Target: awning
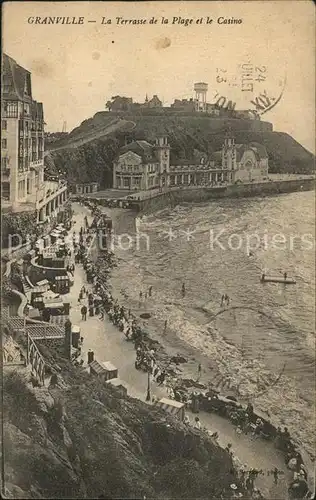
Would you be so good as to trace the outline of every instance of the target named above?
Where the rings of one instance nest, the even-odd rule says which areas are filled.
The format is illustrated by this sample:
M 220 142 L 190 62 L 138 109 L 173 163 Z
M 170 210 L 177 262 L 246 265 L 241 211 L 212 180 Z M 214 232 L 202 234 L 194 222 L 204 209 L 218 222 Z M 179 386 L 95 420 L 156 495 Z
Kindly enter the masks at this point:
M 46 308 L 55 309 L 59 309 L 63 308 L 63 303 L 61 302 L 45 301 L 44 302 L 44 307 Z
M 156 405 L 159 406 L 166 411 L 171 414 L 177 414 L 183 407 L 184 409 L 184 404 L 177 401 L 168 399 L 167 398 L 163 398 L 157 402 Z
M 49 281 L 46 279 L 39 281 L 35 284 L 38 286 L 40 286 L 49 285 Z

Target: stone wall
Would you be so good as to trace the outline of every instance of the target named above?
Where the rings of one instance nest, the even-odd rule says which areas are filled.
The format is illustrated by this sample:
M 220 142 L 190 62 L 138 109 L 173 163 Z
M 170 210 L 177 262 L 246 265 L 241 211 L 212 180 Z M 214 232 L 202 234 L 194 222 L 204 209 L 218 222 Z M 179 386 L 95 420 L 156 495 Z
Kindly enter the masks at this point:
M 28 269 L 28 275 L 32 283 L 36 283 L 39 281 L 46 279 L 51 282 L 56 276 L 62 276 L 67 275 L 67 269 L 63 268 L 48 267 L 42 266 L 36 263 L 36 258 L 31 260 L 31 264 Z
M 305 179 L 284 180 L 258 183 L 240 184 L 231 185 L 223 187 L 209 188 L 180 188 L 165 193 L 161 193 L 148 199 L 130 202 L 130 207 L 138 212 L 148 213 L 157 211 L 171 205 L 171 207 L 184 202 L 203 202 L 221 198 L 226 198 L 250 197 L 272 195 L 301 191 L 309 191 L 315 189 L 315 180 L 311 178 Z

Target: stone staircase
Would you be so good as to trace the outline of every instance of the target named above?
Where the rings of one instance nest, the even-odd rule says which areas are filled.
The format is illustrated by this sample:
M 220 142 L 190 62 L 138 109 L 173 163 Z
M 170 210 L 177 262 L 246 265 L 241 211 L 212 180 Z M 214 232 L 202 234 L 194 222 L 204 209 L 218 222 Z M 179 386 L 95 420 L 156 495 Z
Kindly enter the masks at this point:
M 22 273 L 21 278 L 21 279 L 23 290 L 24 295 L 28 296 L 32 289 L 31 285 L 29 283 L 26 279 L 24 275 Z

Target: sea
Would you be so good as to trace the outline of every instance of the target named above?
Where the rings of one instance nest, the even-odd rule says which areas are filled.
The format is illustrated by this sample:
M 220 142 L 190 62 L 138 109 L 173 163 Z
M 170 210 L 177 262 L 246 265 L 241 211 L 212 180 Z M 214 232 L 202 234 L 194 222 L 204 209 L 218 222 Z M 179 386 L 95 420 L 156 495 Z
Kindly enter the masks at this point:
M 245 199 L 228 199 L 198 204 L 184 204 L 136 219 L 126 212 L 119 227 L 126 232 L 116 236 L 115 250 L 120 263 L 113 273 L 112 280 L 113 288 L 122 287 L 132 306 L 139 302 L 139 291 L 143 294 L 141 299 L 143 310 L 150 299 L 150 308 L 156 321 L 163 323 L 167 318 L 168 326 L 183 344 L 201 353 L 217 366 L 216 374 L 213 378 L 223 392 L 233 391 L 269 416 L 275 425 L 287 426 L 295 440 L 303 446 L 311 456 L 315 456 L 315 242 L 315 194 L 311 191 L 268 197 Z M 282 278 L 284 273 L 297 284 L 262 283 L 259 278 L 263 275 Z M 152 297 L 145 299 L 148 286 L 152 286 Z M 229 296 L 229 303 L 221 304 L 223 295 Z M 184 283 L 185 295 L 181 291 Z

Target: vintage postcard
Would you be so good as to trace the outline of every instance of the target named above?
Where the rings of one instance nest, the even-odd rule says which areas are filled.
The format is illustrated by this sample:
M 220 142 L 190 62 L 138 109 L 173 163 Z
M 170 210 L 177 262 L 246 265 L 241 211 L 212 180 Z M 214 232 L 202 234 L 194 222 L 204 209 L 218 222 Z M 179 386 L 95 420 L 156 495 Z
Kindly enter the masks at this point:
M 238 499 L 294 500 L 314 497 L 315 455 L 315 9 L 313 1 L 213 1 L 15 1 L 2 3 L 1 162 L 1 358 L 2 362 L 1 495 L 9 499 L 174 499 L 214 500 Z

